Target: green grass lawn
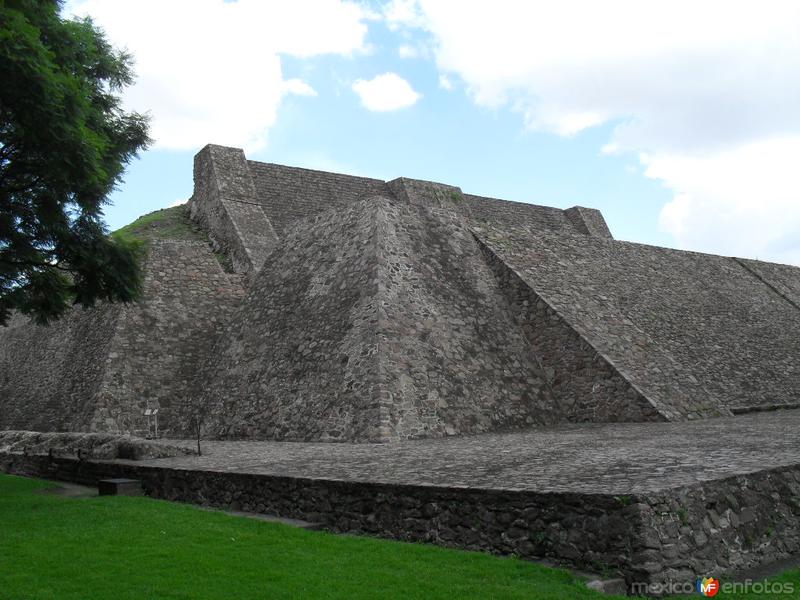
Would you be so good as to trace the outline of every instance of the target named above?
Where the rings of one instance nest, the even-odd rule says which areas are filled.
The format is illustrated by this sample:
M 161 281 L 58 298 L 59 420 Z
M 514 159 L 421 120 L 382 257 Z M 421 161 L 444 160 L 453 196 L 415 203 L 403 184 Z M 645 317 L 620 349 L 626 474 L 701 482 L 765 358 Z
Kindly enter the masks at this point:
M 332 535 L 201 510 L 190 506 L 145 498 L 107 497 L 72 499 L 42 493 L 48 482 L 0 474 L 0 599 L 131 599 L 154 598 L 187 599 L 305 598 L 447 598 L 612 599 L 586 589 L 584 583 L 570 573 L 511 558 L 361 537 Z M 800 569 L 774 579 L 793 582 L 800 593 Z M 719 595 L 728 598 L 751 598 L 756 596 Z
M 131 599 L 154 598 L 187 599 L 215 598 L 231 600 L 250 598 L 443 598 L 505 598 L 600 599 L 609 597 L 590 591 L 570 573 L 523 561 L 421 545 L 310 531 L 198 509 L 190 506 L 145 498 L 111 497 L 72 499 L 38 493 L 49 483 L 0 474 L 0 599 Z

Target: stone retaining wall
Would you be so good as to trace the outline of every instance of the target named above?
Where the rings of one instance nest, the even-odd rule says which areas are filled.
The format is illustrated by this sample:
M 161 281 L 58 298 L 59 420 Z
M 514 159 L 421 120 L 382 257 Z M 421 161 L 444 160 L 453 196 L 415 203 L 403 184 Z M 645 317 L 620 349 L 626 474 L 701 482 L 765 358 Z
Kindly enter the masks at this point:
M 641 532 L 631 559 L 632 568 L 628 576 L 657 585 L 692 580 L 696 577 L 734 574 L 797 555 L 800 551 L 800 468 L 796 465 L 737 476 L 651 495 L 637 502 L 637 518 L 641 523 Z
M 800 549 L 800 467 L 794 466 L 724 479 L 658 493 L 623 496 L 495 490 L 383 484 L 174 469 L 117 461 L 91 461 L 7 453 L 0 453 L 0 471 L 94 485 L 101 478 L 126 477 L 141 479 L 146 493 L 152 497 L 319 522 L 331 531 L 371 535 L 537 559 L 546 558 L 570 566 L 622 574 L 629 586 L 635 583 L 651 584 L 653 590 L 670 581 L 683 584 L 700 576 L 723 576 L 785 558 Z

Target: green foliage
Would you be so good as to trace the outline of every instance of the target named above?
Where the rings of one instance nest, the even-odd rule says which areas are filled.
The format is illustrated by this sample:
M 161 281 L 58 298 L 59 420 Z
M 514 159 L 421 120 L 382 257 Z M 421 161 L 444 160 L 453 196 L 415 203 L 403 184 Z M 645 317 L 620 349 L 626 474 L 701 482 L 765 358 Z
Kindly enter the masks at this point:
M 89 306 L 98 300 L 127 302 L 136 298 L 141 289 L 140 245 L 122 238 L 112 239 L 106 233 L 102 210 L 130 160 L 148 144 L 146 116 L 121 110 L 119 91 L 132 82 L 129 55 L 114 50 L 90 20 L 71 21 L 60 18 L 60 2 L 53 0 L 8 0 L 0 3 L 0 199 L 0 325 L 6 322 L 12 310 L 21 310 L 43 323 L 60 316 L 73 302 Z

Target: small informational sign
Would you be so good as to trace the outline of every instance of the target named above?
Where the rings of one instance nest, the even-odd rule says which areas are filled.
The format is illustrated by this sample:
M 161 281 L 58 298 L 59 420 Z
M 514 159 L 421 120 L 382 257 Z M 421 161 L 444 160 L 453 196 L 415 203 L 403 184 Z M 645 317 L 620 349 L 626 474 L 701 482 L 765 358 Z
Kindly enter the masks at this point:
M 158 438 L 158 417 L 159 407 L 147 407 L 144 411 L 143 415 L 147 418 L 148 432 L 147 438 Z

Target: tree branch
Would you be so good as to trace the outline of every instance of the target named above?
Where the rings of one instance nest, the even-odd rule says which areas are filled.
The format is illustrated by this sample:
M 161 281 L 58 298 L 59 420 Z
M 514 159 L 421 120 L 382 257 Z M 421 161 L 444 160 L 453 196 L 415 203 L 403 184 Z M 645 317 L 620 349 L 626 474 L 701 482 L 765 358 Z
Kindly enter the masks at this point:
M 72 273 L 72 269 L 62 267 L 59 262 L 53 263 L 30 261 L 23 261 L 9 260 L 0 258 L 0 264 L 3 264 L 17 266 L 42 267 L 44 268 L 49 267 L 55 268 L 62 271 Z

